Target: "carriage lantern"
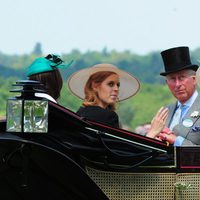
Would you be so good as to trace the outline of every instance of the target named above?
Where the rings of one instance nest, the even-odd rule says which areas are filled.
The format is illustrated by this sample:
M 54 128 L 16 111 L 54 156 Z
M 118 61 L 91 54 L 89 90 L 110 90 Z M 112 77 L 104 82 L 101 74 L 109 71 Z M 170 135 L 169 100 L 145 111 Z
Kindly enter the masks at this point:
M 7 101 L 7 110 L 6 117 L 7 121 L 6 126 L 6 131 L 8 132 L 35 133 L 47 133 L 48 131 L 48 100 L 43 98 L 37 97 L 36 98 L 35 93 L 41 92 L 44 93 L 43 85 L 38 82 L 39 81 L 24 80 L 20 80 L 22 81 L 18 81 L 12 86 L 17 86 L 21 88 L 11 90 L 10 92 L 16 92 L 21 93 L 21 95 L 10 98 Z

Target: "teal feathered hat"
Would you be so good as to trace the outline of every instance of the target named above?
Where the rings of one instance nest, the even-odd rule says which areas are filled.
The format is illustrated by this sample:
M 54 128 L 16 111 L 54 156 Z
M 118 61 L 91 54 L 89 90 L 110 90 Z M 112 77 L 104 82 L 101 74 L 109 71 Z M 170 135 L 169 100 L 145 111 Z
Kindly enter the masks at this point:
M 45 72 L 52 71 L 58 68 L 66 68 L 72 64 L 73 60 L 69 62 L 71 63 L 65 64 L 64 62 L 60 57 L 60 56 L 52 54 L 50 54 L 45 57 L 38 58 L 28 67 L 27 72 L 27 76 L 31 76 L 31 75 L 40 73 Z

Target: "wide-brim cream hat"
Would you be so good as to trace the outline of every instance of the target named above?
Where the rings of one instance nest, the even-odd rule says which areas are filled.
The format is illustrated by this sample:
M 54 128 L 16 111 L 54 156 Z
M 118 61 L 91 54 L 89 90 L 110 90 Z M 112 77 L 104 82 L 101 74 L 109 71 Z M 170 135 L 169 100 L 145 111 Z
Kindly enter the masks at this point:
M 120 102 L 121 101 L 127 99 L 133 96 L 138 92 L 140 88 L 140 84 L 137 78 L 127 72 L 124 71 L 111 64 L 98 64 L 91 67 L 80 70 L 70 76 L 68 80 L 68 85 L 69 89 L 73 94 L 81 99 L 85 98 L 84 90 L 86 83 L 91 75 L 97 72 L 104 71 L 109 71 L 114 72 L 119 75 L 120 82 L 119 95 L 118 97 Z

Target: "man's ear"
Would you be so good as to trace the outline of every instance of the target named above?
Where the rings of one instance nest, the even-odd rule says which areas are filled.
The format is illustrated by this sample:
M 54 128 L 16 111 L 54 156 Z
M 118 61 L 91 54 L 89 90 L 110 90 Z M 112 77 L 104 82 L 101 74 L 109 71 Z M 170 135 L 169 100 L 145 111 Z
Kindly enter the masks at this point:
M 195 76 L 191 76 L 194 80 L 197 85 L 197 77 L 194 75 Z

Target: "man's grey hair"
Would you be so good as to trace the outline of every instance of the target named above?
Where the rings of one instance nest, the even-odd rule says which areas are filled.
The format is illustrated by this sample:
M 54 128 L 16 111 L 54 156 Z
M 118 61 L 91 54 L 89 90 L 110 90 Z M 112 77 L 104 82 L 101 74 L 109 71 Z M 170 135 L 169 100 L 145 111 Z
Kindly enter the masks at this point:
M 196 75 L 196 71 L 195 71 L 191 69 L 187 69 L 186 71 L 188 75 Z

